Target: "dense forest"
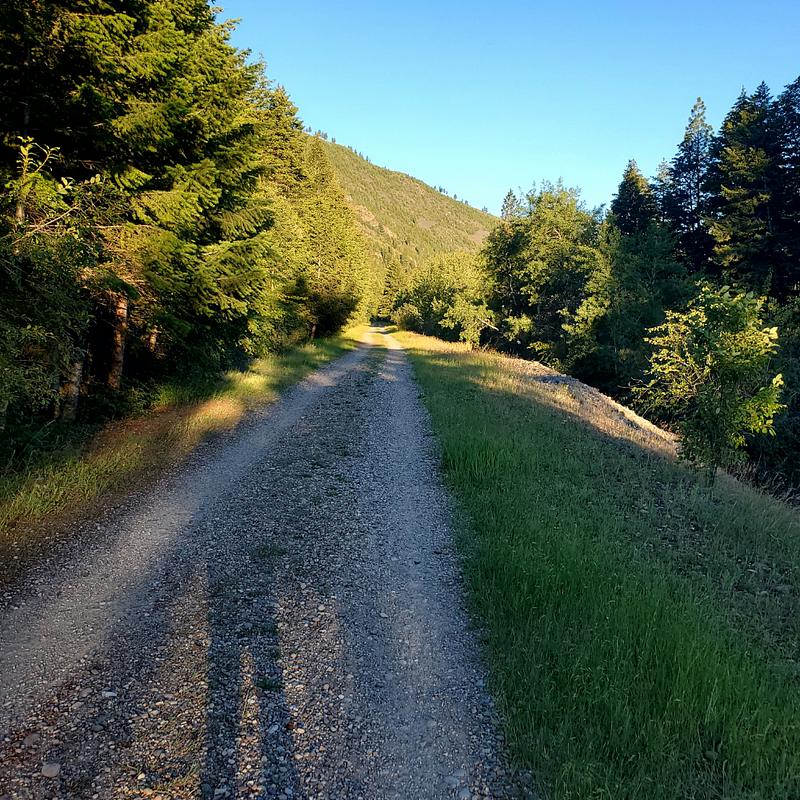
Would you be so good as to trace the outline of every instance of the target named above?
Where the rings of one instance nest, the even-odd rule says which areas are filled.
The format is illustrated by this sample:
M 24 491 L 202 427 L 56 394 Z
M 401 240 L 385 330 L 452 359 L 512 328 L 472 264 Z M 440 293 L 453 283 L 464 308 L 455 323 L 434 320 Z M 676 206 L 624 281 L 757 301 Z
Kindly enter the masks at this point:
M 477 257 L 433 261 L 415 273 L 393 298 L 394 320 L 403 326 L 449 338 L 460 338 L 547 363 L 627 402 L 633 402 L 666 424 L 680 424 L 682 409 L 674 396 L 664 403 L 664 392 L 642 392 L 660 365 L 652 359 L 660 345 L 665 353 L 686 349 L 688 340 L 676 338 L 693 324 L 692 357 L 708 365 L 724 361 L 720 370 L 742 369 L 747 355 L 751 388 L 760 384 L 766 413 L 750 417 L 750 431 L 774 432 L 772 437 L 731 435 L 773 479 L 777 474 L 797 485 L 800 474 L 800 399 L 798 393 L 800 338 L 800 78 L 775 98 L 763 83 L 751 94 L 742 92 L 716 134 L 706 121 L 703 101 L 698 98 L 675 156 L 649 181 L 630 160 L 609 209 L 586 209 L 577 190 L 546 182 L 520 197 L 509 191 L 503 205 L 502 222 L 494 228 Z M 754 409 L 739 402 L 739 422 Z M 716 400 L 715 414 L 726 401 L 723 390 Z M 660 359 L 662 372 L 676 366 L 668 360 Z
M 370 277 L 364 239 L 318 138 L 308 136 L 285 90 L 267 78 L 263 66 L 229 44 L 230 26 L 218 24 L 205 0 L 115 0 L 109 3 L 12 1 L 3 5 L 0 21 L 0 167 L 3 189 L 0 201 L 0 419 L 5 451 L 11 452 L 52 421 L 99 420 L 147 406 L 147 394 L 162 381 L 203 381 L 263 353 L 337 330 L 354 313 L 370 316 L 378 290 Z

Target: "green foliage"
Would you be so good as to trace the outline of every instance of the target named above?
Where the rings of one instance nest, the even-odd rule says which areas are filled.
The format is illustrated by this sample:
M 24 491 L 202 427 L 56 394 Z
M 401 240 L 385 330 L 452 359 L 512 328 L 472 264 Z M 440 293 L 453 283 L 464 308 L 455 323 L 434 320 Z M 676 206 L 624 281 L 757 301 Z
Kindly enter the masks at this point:
M 24 408 L 37 409 L 52 403 L 58 404 L 60 373 L 68 371 L 79 350 L 90 321 L 89 287 L 96 276 L 100 253 L 98 243 L 99 233 L 95 225 L 104 189 L 96 178 L 79 183 L 64 179 L 56 182 L 46 169 L 57 157 L 57 151 L 39 147 L 28 138 L 20 144 L 17 176 L 7 179 L 0 201 L 0 374 L 0 423 L 5 423 L 5 411 L 12 402 Z
M 544 182 L 539 190 L 534 187 L 508 219 L 497 225 L 488 238 L 481 253 L 481 259 L 493 283 L 493 294 L 489 304 L 496 315 L 499 330 L 505 339 L 497 343 L 519 352 L 534 352 L 537 357 L 557 364 L 567 357 L 569 340 L 563 323 L 582 305 L 587 278 L 598 268 L 600 260 L 598 215 L 587 210 L 579 200 L 579 190 L 566 188 L 560 181 L 555 184 Z
M 611 215 L 603 222 L 600 246 L 601 257 L 586 283 L 584 301 L 564 326 L 572 337 L 568 355 L 564 362 L 577 377 L 614 394 L 623 394 L 630 385 L 643 377 L 647 364 L 647 352 L 644 346 L 645 331 L 663 321 L 665 309 L 675 308 L 684 301 L 687 293 L 684 267 L 676 260 L 674 236 L 668 228 L 655 220 L 650 220 L 644 228 L 636 233 L 625 235 L 617 225 L 615 216 Z
M 265 79 L 263 65 L 229 45 L 230 25 L 218 25 L 206 0 L 146 0 L 140 3 L 30 3 L 13 0 L 3 8 L 0 30 L 0 101 L 9 111 L 0 125 L 0 169 L 4 181 L 0 313 L 2 375 L 0 418 L 24 427 L 60 413 L 108 416 L 137 406 L 137 387 L 156 379 L 196 380 L 312 336 L 338 331 L 373 286 L 365 266 L 363 236 L 319 144 L 309 143 L 286 91 Z
M 715 244 L 714 257 L 725 280 L 737 282 L 761 294 L 772 290 L 776 243 L 774 195 L 778 179 L 776 158 L 777 142 L 771 120 L 771 99 L 767 88 L 763 83 L 754 94 L 748 96 L 743 93 L 725 120 L 712 148 L 713 164 L 709 171 L 708 184 L 713 191 L 711 231 Z
M 651 382 L 642 392 L 646 402 L 655 409 L 666 411 L 676 420 L 680 437 L 682 457 L 696 465 L 705 467 L 712 481 L 717 467 L 734 463 L 741 455 L 746 433 L 774 434 L 773 417 L 784 407 L 779 402 L 782 379 L 780 374 L 768 381 L 766 374 L 768 365 L 777 348 L 777 327 L 765 328 L 760 317 L 764 301 L 750 292 L 732 292 L 727 286 L 717 290 L 701 282 L 699 295 L 692 301 L 686 313 L 668 312 L 666 323 L 652 331 L 648 341 L 655 347 L 650 363 Z
M 414 272 L 407 287 L 400 291 L 395 300 L 392 318 L 399 328 L 421 332 L 447 339 L 457 338 L 475 344 L 479 343 L 481 331 L 492 324 L 492 316 L 486 304 L 488 284 L 484 271 L 476 264 L 475 256 L 465 251 L 433 257 L 421 268 Z
M 308 260 L 306 270 L 300 277 L 297 291 L 306 297 L 308 319 L 313 328 L 323 334 L 329 334 L 341 328 L 360 303 L 368 280 L 364 240 L 357 226 L 354 212 L 348 205 L 320 139 L 313 138 L 308 141 L 306 153 L 306 171 L 310 178 L 299 203 L 299 213 Z
M 519 199 L 510 191 L 503 202 L 502 221 L 484 242 L 481 257 L 494 282 L 488 300 L 497 330 L 482 341 L 524 356 L 531 354 L 625 400 L 630 397 L 631 387 L 644 379 L 653 346 L 646 332 L 662 324 L 666 313 L 682 314 L 694 289 L 687 279 L 701 277 L 713 288 L 731 283 L 770 299 L 763 312 L 771 327 L 780 324 L 789 349 L 780 358 L 780 369 L 791 385 L 796 376 L 796 305 L 800 284 L 800 78 L 774 100 L 763 83 L 751 96 L 743 92 L 715 137 L 705 118 L 705 107 L 700 98 L 692 109 L 684 137 L 672 162 L 663 161 L 652 184 L 630 160 L 607 215 L 576 214 L 560 186 Z M 766 443 L 753 436 L 731 439 L 785 475 L 798 474 L 795 388 L 787 387 L 788 406 L 774 429 L 786 444 Z M 758 429 L 758 412 L 749 421 Z
M 635 160 L 630 160 L 623 174 L 623 179 L 619 186 L 618 191 L 611 203 L 610 209 L 615 219 L 616 224 L 623 234 L 634 235 L 643 232 L 657 216 L 658 208 L 653 190 L 639 170 Z
M 705 119 L 705 105 L 699 97 L 692 110 L 683 139 L 664 177 L 664 188 L 660 204 L 663 217 L 670 222 L 678 238 L 677 254 L 690 273 L 699 272 L 709 260 L 713 245 L 705 218 L 710 198 L 707 184 L 708 172 L 711 161 L 712 129 Z

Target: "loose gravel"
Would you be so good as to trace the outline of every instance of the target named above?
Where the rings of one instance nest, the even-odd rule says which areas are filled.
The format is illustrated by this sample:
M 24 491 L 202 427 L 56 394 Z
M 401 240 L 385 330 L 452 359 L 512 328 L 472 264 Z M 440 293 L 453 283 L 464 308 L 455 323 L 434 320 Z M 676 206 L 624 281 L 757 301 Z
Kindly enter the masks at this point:
M 450 502 L 440 482 L 428 425 L 406 357 L 392 338 L 373 331 L 388 347 L 363 346 L 313 375 L 226 435 L 200 446 L 188 464 L 103 519 L 76 532 L 73 544 L 33 570 L 26 584 L 4 594 L 0 614 L 0 799 L 73 797 L 227 798 L 275 798 L 282 800 L 483 798 L 531 794 L 504 766 L 502 733 L 484 682 L 475 635 L 464 612 L 458 559 L 454 552 Z

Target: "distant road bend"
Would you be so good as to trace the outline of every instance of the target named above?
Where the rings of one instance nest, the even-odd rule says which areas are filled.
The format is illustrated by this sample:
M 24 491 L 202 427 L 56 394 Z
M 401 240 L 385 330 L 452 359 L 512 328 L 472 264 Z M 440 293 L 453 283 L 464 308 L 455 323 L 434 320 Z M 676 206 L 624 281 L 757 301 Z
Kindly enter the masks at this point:
M 0 613 L 0 799 L 69 797 L 232 798 L 416 800 L 505 796 L 498 728 L 462 603 L 458 565 L 453 549 L 449 501 L 439 481 L 427 420 L 402 347 L 381 329 L 372 329 L 364 343 L 250 416 L 235 431 L 200 446 L 186 465 L 75 536 L 75 544 L 35 568 L 26 585 L 5 596 Z

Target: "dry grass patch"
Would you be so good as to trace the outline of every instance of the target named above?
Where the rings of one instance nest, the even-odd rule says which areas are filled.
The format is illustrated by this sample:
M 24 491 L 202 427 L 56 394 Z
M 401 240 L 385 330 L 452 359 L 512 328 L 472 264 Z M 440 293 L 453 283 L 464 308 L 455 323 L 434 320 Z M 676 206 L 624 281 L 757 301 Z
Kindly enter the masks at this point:
M 320 366 L 352 349 L 364 335 L 367 326 L 361 326 L 336 339 L 324 340 L 254 362 L 248 372 L 229 372 L 210 398 L 181 401 L 181 392 L 166 387 L 148 416 L 111 423 L 80 447 L 54 452 L 36 464 L 0 475 L 0 580 L 11 580 L 54 542 L 66 535 L 81 521 L 94 516 L 132 490 L 150 484 L 167 469 L 181 463 L 203 439 L 236 426 L 250 408 L 276 399 L 282 391 Z

